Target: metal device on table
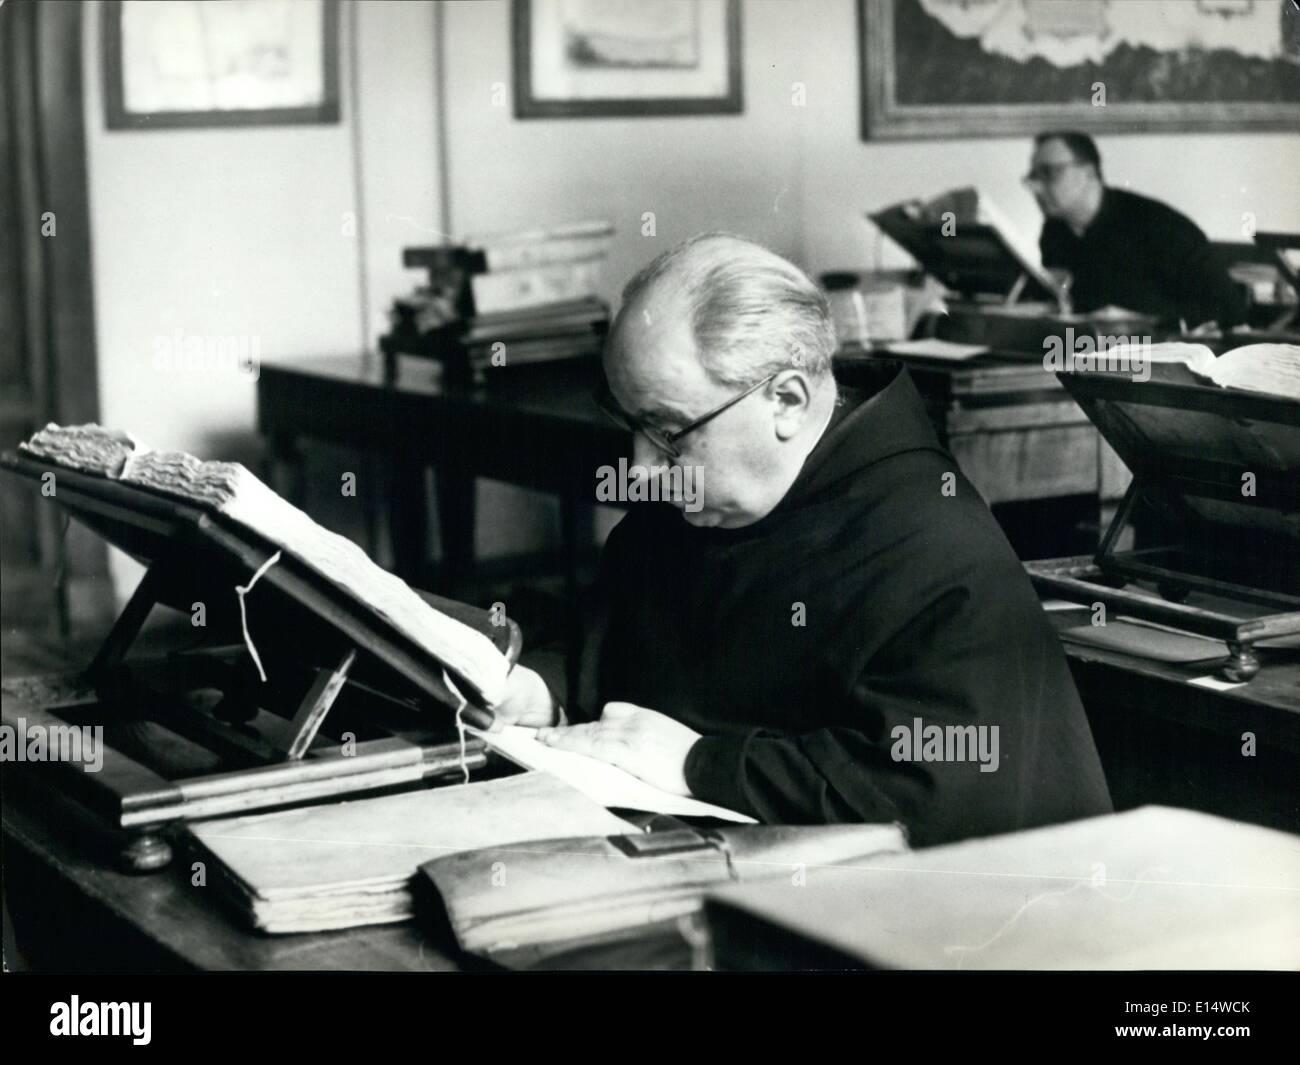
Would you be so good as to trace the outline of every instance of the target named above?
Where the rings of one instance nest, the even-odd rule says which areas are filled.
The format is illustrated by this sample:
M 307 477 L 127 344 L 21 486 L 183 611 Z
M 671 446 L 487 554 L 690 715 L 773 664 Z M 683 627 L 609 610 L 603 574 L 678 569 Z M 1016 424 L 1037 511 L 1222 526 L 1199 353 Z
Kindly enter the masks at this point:
M 1133 472 L 1133 481 L 1095 556 L 1028 562 L 1025 567 L 1039 592 L 1089 605 L 1100 602 L 1133 618 L 1224 641 L 1229 652 L 1218 671 L 1230 682 L 1248 682 L 1260 669 L 1258 642 L 1300 634 L 1300 403 L 1284 397 L 1190 384 L 1131 380 L 1108 374 L 1060 373 L 1067 390 Z M 1148 508 L 1159 521 L 1158 543 L 1120 551 L 1121 536 L 1139 508 Z
M 275 554 L 275 546 L 216 511 L 58 467 L 56 501 L 72 516 L 149 568 L 87 670 L 44 676 L 4 678 L 3 720 L 19 736 L 31 730 L 103 725 L 103 766 L 95 773 L 65 762 L 32 766 L 35 785 L 60 787 L 89 808 L 116 837 L 121 864 L 137 873 L 163 867 L 172 856 L 163 830 L 180 822 L 460 778 L 463 769 L 478 770 L 488 761 L 482 741 L 459 742 L 451 713 L 464 704 L 444 683 L 444 669 L 397 628 L 287 553 L 263 573 L 243 597 L 266 678 L 263 682 L 241 637 L 240 602 L 235 593 Z M 151 659 L 128 654 L 155 605 L 191 614 L 200 603 L 205 615 L 193 648 Z M 461 603 L 425 596 L 440 611 L 483 632 L 513 664 L 523 642 L 517 624 Z M 39 480 L 52 466 L 31 456 L 6 454 L 2 464 L 17 474 Z

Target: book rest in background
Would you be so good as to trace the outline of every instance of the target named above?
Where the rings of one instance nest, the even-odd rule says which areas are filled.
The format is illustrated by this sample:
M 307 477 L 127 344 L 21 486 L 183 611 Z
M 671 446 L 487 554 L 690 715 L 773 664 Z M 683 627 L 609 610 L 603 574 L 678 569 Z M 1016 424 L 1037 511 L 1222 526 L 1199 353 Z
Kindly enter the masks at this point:
M 1300 384 L 1300 349 L 1284 345 L 1257 345 L 1220 357 L 1175 351 L 1171 361 L 1152 363 L 1150 381 L 1133 380 L 1118 372 L 1066 372 L 1059 375 L 1068 391 L 1133 472 L 1133 481 L 1095 556 L 1029 562 L 1025 565 L 1039 593 L 1090 605 L 1100 603 L 1109 611 L 1225 642 L 1229 654 L 1217 667 L 1225 682 L 1249 682 L 1260 670 L 1256 643 L 1300 635 L 1300 399 L 1253 388 L 1281 390 Z M 1166 538 L 1158 545 L 1128 551 L 1119 549 L 1124 529 L 1143 507 L 1158 515 Z

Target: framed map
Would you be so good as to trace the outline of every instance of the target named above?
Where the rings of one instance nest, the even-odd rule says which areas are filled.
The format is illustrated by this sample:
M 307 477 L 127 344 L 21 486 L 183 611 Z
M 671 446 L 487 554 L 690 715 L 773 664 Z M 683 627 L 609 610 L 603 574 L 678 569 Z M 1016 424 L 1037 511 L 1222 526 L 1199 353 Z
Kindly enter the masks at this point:
M 871 139 L 1027 134 L 1060 127 L 1106 132 L 1300 129 L 1300 8 L 1290 0 L 859 0 L 862 72 L 862 136 Z
M 740 0 L 513 0 L 515 114 L 519 117 L 630 116 L 740 112 L 742 108 L 740 65 Z
M 200 0 L 170 0 L 166 4 L 139 0 L 106 0 L 101 14 L 107 127 L 111 130 L 339 122 L 338 47 L 338 8 L 335 0 L 225 0 L 219 4 Z

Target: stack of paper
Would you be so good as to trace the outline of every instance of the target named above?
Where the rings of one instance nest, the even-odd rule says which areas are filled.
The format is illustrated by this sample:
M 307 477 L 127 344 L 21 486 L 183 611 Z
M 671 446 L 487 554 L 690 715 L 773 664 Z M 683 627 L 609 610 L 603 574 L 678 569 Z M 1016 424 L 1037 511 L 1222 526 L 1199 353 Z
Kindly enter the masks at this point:
M 624 834 L 636 829 L 555 777 L 540 773 L 527 773 L 507 778 L 356 801 L 196 824 L 188 829 L 210 881 L 257 929 L 272 933 L 314 931 L 401 921 L 411 917 L 410 880 L 420 864 L 452 853 L 486 847 L 501 848 L 559 836 Z

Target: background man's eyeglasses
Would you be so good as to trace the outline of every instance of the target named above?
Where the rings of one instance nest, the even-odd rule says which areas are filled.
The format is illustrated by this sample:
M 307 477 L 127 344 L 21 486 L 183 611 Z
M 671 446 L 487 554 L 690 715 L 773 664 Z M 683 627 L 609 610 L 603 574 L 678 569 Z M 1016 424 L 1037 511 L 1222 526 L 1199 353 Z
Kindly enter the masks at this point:
M 1040 164 L 1034 167 L 1021 178 L 1025 184 L 1049 184 L 1055 181 L 1066 169 L 1077 166 L 1086 165 L 1079 160 L 1065 162 L 1045 164 Z
M 685 436 L 721 414 L 754 392 L 765 386 L 776 377 L 778 373 L 772 373 L 746 390 L 674 431 L 662 431 L 645 425 L 622 409 L 606 383 L 602 385 L 593 396 L 596 406 L 616 424 L 632 433 L 641 433 L 655 448 L 668 457 L 674 459 L 680 457 L 681 452 L 676 443 Z

